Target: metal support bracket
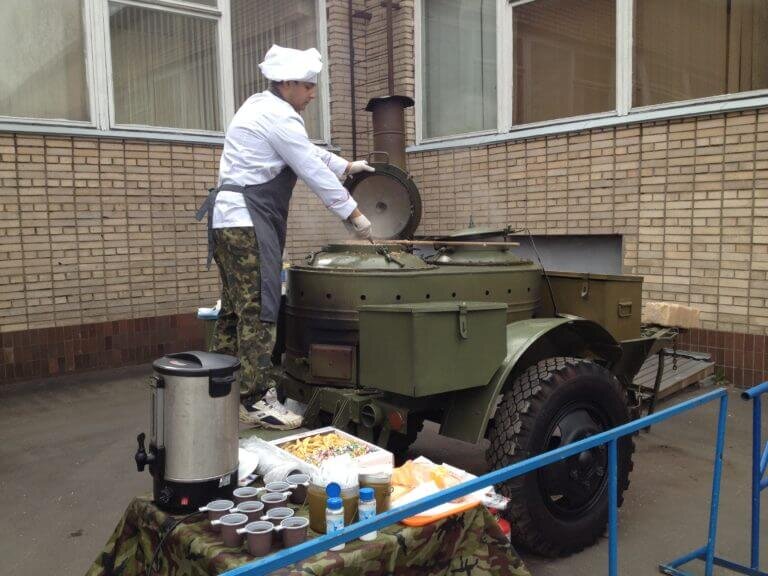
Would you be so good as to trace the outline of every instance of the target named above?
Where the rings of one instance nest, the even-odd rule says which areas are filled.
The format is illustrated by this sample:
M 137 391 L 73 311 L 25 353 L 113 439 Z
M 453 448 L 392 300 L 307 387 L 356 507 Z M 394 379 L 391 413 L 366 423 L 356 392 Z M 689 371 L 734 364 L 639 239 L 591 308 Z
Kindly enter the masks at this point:
M 377 441 L 377 445 L 382 447 L 386 447 L 389 440 L 391 429 L 389 422 L 385 420 L 384 424 L 383 424 L 379 435 Z
M 352 408 L 351 401 L 347 398 L 336 404 L 332 422 L 332 426 L 341 430 L 345 430 L 352 419 Z
M 307 427 L 312 427 L 318 425 L 317 419 L 320 411 L 320 389 L 315 389 L 313 392 L 303 417 L 303 425 Z

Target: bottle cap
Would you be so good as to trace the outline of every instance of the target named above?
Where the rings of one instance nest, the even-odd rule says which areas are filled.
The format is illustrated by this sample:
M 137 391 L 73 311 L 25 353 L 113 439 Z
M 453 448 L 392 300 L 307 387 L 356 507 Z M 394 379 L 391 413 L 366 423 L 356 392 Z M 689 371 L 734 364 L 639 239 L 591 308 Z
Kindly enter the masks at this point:
M 341 489 L 339 484 L 334 482 L 330 482 L 326 487 L 326 493 L 329 498 L 338 498 L 341 494 Z
M 359 490 L 359 496 L 360 500 L 365 501 L 370 501 L 375 499 L 375 494 L 373 489 L 369 487 L 364 487 Z
M 343 500 L 339 497 L 331 497 L 327 499 L 327 509 L 335 510 L 343 508 Z

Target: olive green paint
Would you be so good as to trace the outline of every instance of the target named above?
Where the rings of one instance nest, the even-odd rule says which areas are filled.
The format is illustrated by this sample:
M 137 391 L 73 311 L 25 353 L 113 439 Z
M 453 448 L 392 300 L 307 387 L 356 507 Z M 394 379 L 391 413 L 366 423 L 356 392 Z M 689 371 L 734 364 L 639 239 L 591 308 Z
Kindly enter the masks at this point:
M 330 245 L 307 258 L 307 264 L 289 269 L 286 295 L 284 377 L 282 387 L 287 396 L 308 404 L 307 425 L 334 423 L 382 444 L 390 437 L 387 416 L 396 411 L 409 426 L 423 418 L 439 421 L 444 435 L 474 443 L 482 440 L 498 399 L 518 373 L 539 360 L 557 355 L 594 359 L 614 372 L 625 386 L 631 382 L 646 356 L 658 347 L 653 338 L 640 339 L 641 277 L 549 272 L 558 312 L 554 313 L 547 283 L 537 265 L 516 257 L 508 246 L 444 247 L 426 261 L 398 245 Z M 369 413 L 381 415 L 382 421 L 366 428 L 360 419 L 364 406 Z M 464 330 L 469 338 L 463 338 L 459 302 L 465 302 Z M 349 371 L 350 355 L 355 355 L 354 369 Z M 332 348 L 318 354 L 318 344 Z
M 580 336 L 587 330 L 593 327 L 590 321 L 573 318 L 538 318 L 519 321 L 508 325 L 506 329 L 506 340 L 507 352 L 506 356 L 486 386 L 482 388 L 458 392 L 452 395 L 451 403 L 442 421 L 440 430 L 441 434 L 471 443 L 479 442 L 484 437 L 487 426 L 496 408 L 498 396 L 504 392 L 505 386 L 509 384 L 521 358 L 528 351 L 546 336 L 551 334 L 562 327 L 577 334 L 583 348 L 583 353 L 595 353 L 591 346 L 593 342 Z M 602 345 L 619 346 L 607 332 L 603 331 L 598 337 L 602 340 Z M 556 348 L 550 352 L 554 356 L 571 354 L 572 350 Z M 553 343 L 557 347 L 557 337 Z
M 485 386 L 506 354 L 505 336 L 506 316 L 506 305 L 499 303 L 477 302 L 439 302 L 376 306 L 363 306 L 359 308 L 360 326 L 360 386 L 413 397 L 420 397 Z
M 570 314 L 596 321 L 608 330 L 616 338 L 622 340 L 640 337 L 641 319 L 642 277 L 626 275 L 613 275 L 561 272 L 548 272 L 548 277 L 553 291 L 558 312 Z M 553 316 L 552 298 L 546 288 L 543 292 L 541 316 Z

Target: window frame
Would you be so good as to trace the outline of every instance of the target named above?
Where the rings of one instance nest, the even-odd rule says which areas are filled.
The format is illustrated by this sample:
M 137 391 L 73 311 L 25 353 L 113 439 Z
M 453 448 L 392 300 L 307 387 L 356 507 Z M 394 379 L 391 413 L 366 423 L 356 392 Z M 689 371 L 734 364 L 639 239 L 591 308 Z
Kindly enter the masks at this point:
M 435 137 L 425 137 L 423 129 L 425 98 L 423 82 L 424 66 L 422 44 L 424 36 L 423 25 L 423 3 L 430 0 L 415 0 L 414 9 L 416 126 L 415 143 L 408 151 L 432 150 L 447 147 L 466 146 L 503 141 L 517 138 L 560 133 L 577 130 L 638 122 L 650 119 L 659 120 L 714 112 L 712 108 L 724 111 L 752 108 L 765 105 L 768 88 L 644 106 L 633 106 L 632 100 L 634 23 L 635 0 L 614 0 L 616 7 L 615 32 L 616 36 L 615 73 L 616 90 L 614 110 L 603 112 L 522 124 L 513 124 L 514 64 L 513 12 L 516 7 L 541 0 L 496 0 L 497 68 L 497 129 Z
M 219 94 L 220 100 L 218 104 L 219 114 L 223 125 L 222 130 L 226 124 L 225 104 L 226 100 L 222 66 L 223 57 L 222 52 L 223 36 L 222 32 L 221 13 L 218 8 L 214 9 L 207 6 L 202 6 L 202 10 L 190 9 L 187 3 L 170 0 L 158 0 L 150 2 L 138 0 L 105 0 L 102 4 L 103 8 L 101 24 L 104 36 L 104 53 L 106 69 L 108 104 L 108 125 L 110 129 L 145 132 L 158 130 L 163 131 L 171 130 L 183 134 L 198 134 L 210 136 L 221 134 L 220 130 L 207 130 L 161 127 L 152 125 L 136 124 L 122 124 L 117 122 L 114 94 L 112 59 L 112 47 L 109 18 L 109 7 L 110 3 L 153 10 L 159 12 L 189 16 L 216 22 L 216 44 L 219 62 L 218 71 Z
M 86 128 L 97 128 L 98 107 L 94 97 L 95 71 L 93 64 L 93 52 L 94 48 L 93 39 L 92 15 L 89 9 L 89 0 L 79 0 L 82 8 L 83 28 L 83 38 L 85 49 L 85 64 L 86 80 L 85 93 L 90 101 L 88 107 L 90 119 L 86 121 L 80 120 L 45 118 L 10 116 L 0 114 L 0 130 L 6 125 L 29 126 L 37 126 L 44 125 L 64 128 L 71 127 L 78 129 Z
M 214 143 L 221 143 L 225 130 L 235 113 L 230 0 L 218 0 L 216 7 L 180 0 L 80 0 L 82 6 L 85 53 L 86 87 L 89 103 L 90 121 L 28 117 L 0 116 L 0 131 L 58 134 L 70 136 L 131 137 L 157 140 Z M 116 122 L 113 88 L 109 8 L 109 1 L 143 8 L 210 19 L 216 22 L 217 49 L 218 53 L 219 113 L 222 120 L 222 129 L 213 131 L 135 124 L 121 124 Z M 330 145 L 330 92 L 328 70 L 328 45 L 326 15 L 326 0 L 314 0 L 316 8 L 317 44 L 325 63 L 321 72 L 319 96 L 321 127 L 321 139 L 311 139 L 315 144 Z

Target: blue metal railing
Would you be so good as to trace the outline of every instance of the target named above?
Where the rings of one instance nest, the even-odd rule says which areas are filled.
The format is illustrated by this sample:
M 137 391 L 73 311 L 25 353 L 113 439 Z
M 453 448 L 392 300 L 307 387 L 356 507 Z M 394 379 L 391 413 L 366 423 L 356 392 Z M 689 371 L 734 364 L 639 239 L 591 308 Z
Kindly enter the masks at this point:
M 609 576 L 618 576 L 618 543 L 617 442 L 619 438 L 632 434 L 644 428 L 718 399 L 720 400 L 712 489 L 713 498 L 710 514 L 707 551 L 709 569 L 706 576 L 711 576 L 711 569 L 717 525 L 717 503 L 719 495 L 727 411 L 727 390 L 721 388 L 653 414 L 579 441 L 533 457 L 444 490 L 436 494 L 390 510 L 370 520 L 355 523 L 332 535 L 325 535 L 228 571 L 222 576 L 250 576 L 265 575 L 327 550 L 344 542 L 351 541 L 366 533 L 386 527 L 399 521 L 478 490 L 525 474 L 604 444 L 608 444 L 609 472 Z
M 714 545 L 707 548 L 707 575 L 711 574 L 711 564 L 725 567 L 731 571 L 750 576 L 768 576 L 768 573 L 760 571 L 759 567 L 760 515 L 760 503 L 761 491 L 768 487 L 768 478 L 764 478 L 768 464 L 768 443 L 763 447 L 761 435 L 762 416 L 761 395 L 768 393 L 768 381 L 742 392 L 741 398 L 747 401 L 753 401 L 753 413 L 752 432 L 753 436 L 752 455 L 751 531 L 751 550 L 749 567 L 712 555 L 714 551 Z M 693 560 L 705 560 L 703 547 L 658 568 L 661 572 L 674 576 L 686 576 L 687 572 L 682 572 L 678 568 Z M 716 507 L 717 503 L 713 496 L 712 506 Z
M 768 441 L 763 448 L 761 435 L 762 413 L 762 395 L 768 393 L 768 382 L 765 382 L 742 393 L 742 398 L 747 401 L 752 400 L 753 404 L 752 487 L 751 549 L 750 569 L 759 570 L 760 559 L 759 555 L 760 525 L 760 502 L 761 492 L 768 487 L 768 478 L 764 478 L 768 464 Z

